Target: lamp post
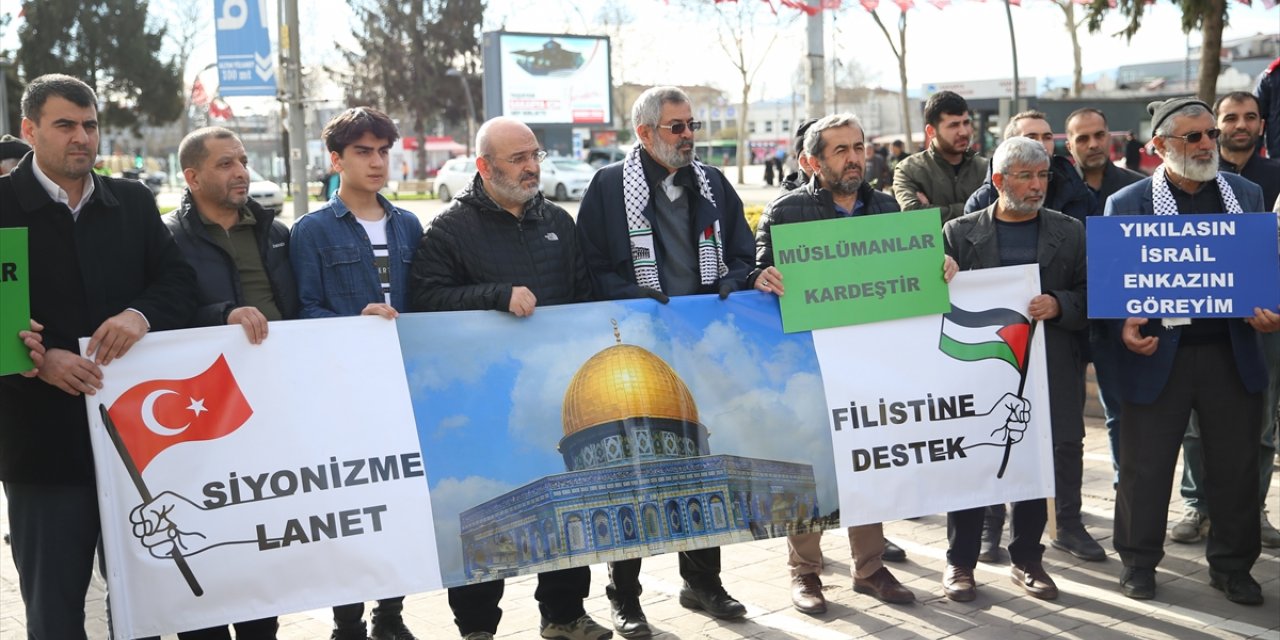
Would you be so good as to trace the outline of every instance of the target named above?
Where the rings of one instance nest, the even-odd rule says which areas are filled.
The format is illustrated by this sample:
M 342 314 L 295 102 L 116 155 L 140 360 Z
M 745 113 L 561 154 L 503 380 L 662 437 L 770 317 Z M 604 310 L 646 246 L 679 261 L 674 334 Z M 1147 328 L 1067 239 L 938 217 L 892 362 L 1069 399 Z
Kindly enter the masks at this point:
M 455 68 L 451 68 L 446 71 L 446 76 L 459 78 L 463 88 L 468 112 L 467 129 L 466 153 L 469 158 L 472 153 L 472 146 L 474 139 L 475 113 L 474 104 L 466 76 L 463 72 Z

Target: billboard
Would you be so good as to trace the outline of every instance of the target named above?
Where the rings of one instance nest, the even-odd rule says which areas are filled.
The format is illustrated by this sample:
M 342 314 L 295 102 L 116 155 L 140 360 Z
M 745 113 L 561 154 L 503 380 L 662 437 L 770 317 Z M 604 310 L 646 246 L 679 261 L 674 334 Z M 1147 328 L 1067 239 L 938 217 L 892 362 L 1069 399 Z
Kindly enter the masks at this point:
M 498 69 L 497 78 L 486 78 L 487 117 L 502 115 L 513 117 L 529 124 L 610 125 L 612 118 L 610 59 L 610 44 L 607 37 L 503 32 L 485 33 L 485 70 Z

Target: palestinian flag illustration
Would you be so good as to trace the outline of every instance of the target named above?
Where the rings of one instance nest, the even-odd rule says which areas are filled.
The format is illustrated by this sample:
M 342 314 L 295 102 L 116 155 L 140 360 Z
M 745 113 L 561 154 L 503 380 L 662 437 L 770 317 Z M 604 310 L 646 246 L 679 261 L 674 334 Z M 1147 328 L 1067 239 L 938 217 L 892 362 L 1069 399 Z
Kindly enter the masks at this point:
M 1021 373 L 1024 369 L 1031 326 L 1029 318 L 1018 312 L 1007 308 L 996 308 L 980 311 L 969 311 L 952 305 L 951 311 L 943 316 L 939 347 L 942 352 L 955 359 L 970 362 L 991 359 L 997 359 L 1005 361 Z

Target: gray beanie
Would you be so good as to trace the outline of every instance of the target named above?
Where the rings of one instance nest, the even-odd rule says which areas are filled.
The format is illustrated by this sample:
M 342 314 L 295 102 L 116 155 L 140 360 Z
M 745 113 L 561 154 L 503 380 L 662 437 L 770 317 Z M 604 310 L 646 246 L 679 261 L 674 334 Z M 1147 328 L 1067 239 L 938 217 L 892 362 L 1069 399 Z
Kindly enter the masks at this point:
M 1203 107 L 1212 115 L 1213 111 L 1211 106 L 1195 97 L 1186 97 L 1172 98 L 1167 100 L 1150 102 L 1147 106 L 1147 111 L 1152 117 L 1152 135 L 1155 136 L 1162 123 L 1175 112 L 1189 105 L 1199 105 Z

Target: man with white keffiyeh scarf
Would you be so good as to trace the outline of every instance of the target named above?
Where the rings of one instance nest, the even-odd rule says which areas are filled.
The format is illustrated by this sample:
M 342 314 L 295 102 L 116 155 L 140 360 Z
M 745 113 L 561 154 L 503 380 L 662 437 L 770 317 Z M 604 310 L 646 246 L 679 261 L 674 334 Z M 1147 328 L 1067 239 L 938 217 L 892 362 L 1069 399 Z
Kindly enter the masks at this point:
M 1116 322 L 1123 344 L 1120 360 L 1122 400 L 1118 483 L 1114 543 L 1124 566 L 1120 581 L 1121 592 L 1134 599 L 1152 599 L 1156 592 L 1155 569 L 1162 557 L 1171 482 L 1179 448 L 1193 409 L 1200 420 L 1210 528 L 1206 550 L 1211 585 L 1235 603 L 1255 605 L 1263 603 L 1262 590 L 1249 573 L 1260 553 L 1259 467 L 1257 457 L 1267 372 L 1258 334 L 1280 331 L 1280 316 L 1272 309 L 1258 309 L 1244 319 L 1131 318 Z M 1105 215 L 1231 214 L 1266 211 L 1261 187 L 1236 175 L 1218 172 L 1217 130 L 1210 106 L 1192 97 L 1150 103 L 1154 147 L 1165 163 L 1151 176 L 1114 193 L 1106 202 Z
M 694 159 L 694 137 L 702 123 L 693 119 L 690 98 L 677 87 L 655 87 L 641 94 L 632 109 L 632 121 L 639 143 L 623 161 L 600 169 L 589 186 L 580 205 L 577 232 L 591 274 L 594 297 L 599 300 L 649 297 L 666 304 L 669 296 L 718 293 L 722 299 L 745 286 L 747 276 L 754 266 L 754 244 L 741 201 L 722 172 Z M 680 553 L 680 571 L 685 583 L 680 595 L 682 606 L 705 611 L 718 618 L 737 618 L 745 615 L 745 607 L 726 593 L 720 579 L 720 549 L 712 548 Z M 610 563 L 610 583 L 606 590 L 612 604 L 615 630 L 628 639 L 652 634 L 640 606 L 639 559 Z

